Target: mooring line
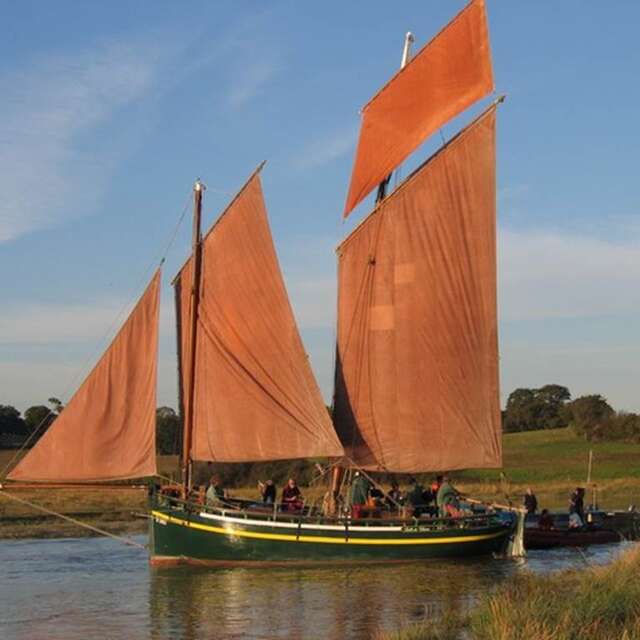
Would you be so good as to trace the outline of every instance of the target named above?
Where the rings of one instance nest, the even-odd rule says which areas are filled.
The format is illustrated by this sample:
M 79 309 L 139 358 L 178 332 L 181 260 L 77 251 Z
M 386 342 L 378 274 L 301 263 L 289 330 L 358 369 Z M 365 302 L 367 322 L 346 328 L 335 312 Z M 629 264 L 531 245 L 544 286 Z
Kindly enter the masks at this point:
M 0 488 L 0 495 L 28 506 L 34 509 L 65 520 L 93 531 L 101 535 L 112 538 L 125 544 L 131 546 L 146 550 L 146 546 L 128 538 L 114 534 L 66 515 L 54 511 L 42 506 L 36 504 L 23 498 L 20 498 L 13 494 L 8 493 Z

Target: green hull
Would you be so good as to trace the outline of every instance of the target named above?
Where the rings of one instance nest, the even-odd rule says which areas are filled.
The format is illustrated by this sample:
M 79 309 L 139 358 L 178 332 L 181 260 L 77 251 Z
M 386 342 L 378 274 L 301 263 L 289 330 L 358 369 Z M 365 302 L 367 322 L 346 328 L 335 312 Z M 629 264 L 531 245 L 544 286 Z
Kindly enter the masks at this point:
M 264 563 L 270 564 L 352 562 L 389 562 L 410 561 L 431 558 L 476 556 L 501 552 L 511 533 L 512 527 L 493 518 L 476 519 L 431 523 L 411 523 L 372 521 L 363 524 L 358 521 L 342 522 L 336 520 L 314 521 L 306 518 L 273 520 L 265 516 L 241 512 L 191 513 L 181 509 L 157 508 L 152 511 L 150 538 L 151 563 L 156 565 L 189 562 L 196 564 L 233 565 Z

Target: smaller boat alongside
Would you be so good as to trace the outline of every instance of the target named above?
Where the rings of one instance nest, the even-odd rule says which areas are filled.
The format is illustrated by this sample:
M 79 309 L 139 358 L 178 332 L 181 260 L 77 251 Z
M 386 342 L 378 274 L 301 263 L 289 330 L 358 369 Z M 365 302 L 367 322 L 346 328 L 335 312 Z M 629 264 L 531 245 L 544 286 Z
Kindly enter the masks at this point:
M 527 516 L 524 533 L 524 544 L 526 549 L 549 549 L 559 547 L 583 547 L 592 545 L 617 543 L 627 539 L 632 539 L 636 537 L 633 531 L 634 513 L 620 513 L 616 514 L 597 511 L 587 513 L 587 525 L 575 529 L 569 526 L 569 515 L 565 513 L 549 514 L 548 526 L 540 526 L 538 516 L 534 515 Z
M 565 528 L 567 529 L 552 529 L 548 530 L 533 527 L 525 529 L 524 542 L 526 549 L 548 549 L 558 547 L 583 547 L 598 544 L 604 544 L 617 543 L 623 540 L 622 535 L 614 530 L 596 528 L 580 530 Z

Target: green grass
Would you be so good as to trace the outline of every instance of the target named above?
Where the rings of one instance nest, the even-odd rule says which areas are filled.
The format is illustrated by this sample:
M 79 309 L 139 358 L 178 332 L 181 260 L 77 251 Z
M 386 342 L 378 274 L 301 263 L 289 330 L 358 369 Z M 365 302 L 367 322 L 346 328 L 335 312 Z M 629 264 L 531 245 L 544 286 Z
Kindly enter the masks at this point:
M 574 435 L 570 429 L 556 429 L 504 435 L 504 470 L 470 470 L 454 474 L 456 484 L 464 493 L 492 502 L 519 504 L 527 487 L 531 486 L 539 498 L 540 508 L 566 509 L 569 493 L 576 485 L 585 483 L 589 450 L 594 450 L 592 478 L 597 487 L 600 506 L 609 509 L 625 509 L 631 504 L 640 505 L 640 444 L 630 444 L 618 442 L 590 443 Z M 127 510 L 145 510 L 145 492 L 134 492 L 122 499 L 128 505 L 123 509 L 112 493 L 77 489 L 73 490 L 35 490 L 32 495 L 35 502 L 42 502 L 41 497 L 53 507 L 66 513 L 94 511 L 105 513 L 114 509 L 122 512 Z M 18 519 L 9 527 L 6 522 L 0 524 L 0 536 L 20 535 L 20 531 L 31 534 L 38 525 L 35 519 L 30 525 L 25 515 L 24 526 L 20 527 Z M 158 470 L 163 476 L 177 477 L 178 461 L 177 456 L 158 456 Z M 231 489 L 231 494 L 240 497 L 259 497 L 255 483 L 246 481 L 247 486 Z M 321 482 L 312 489 L 305 488 L 304 492 L 306 497 L 319 503 L 326 487 Z M 24 512 L 0 503 L 0 516 L 11 517 Z M 0 470 L 13 455 L 14 451 L 0 450 Z M 53 531 L 58 526 L 50 522 L 48 531 Z M 592 498 L 589 490 L 586 501 Z
M 610 565 L 579 571 L 566 571 L 547 576 L 527 574 L 518 576 L 481 600 L 476 608 L 464 618 L 448 617 L 446 623 L 436 621 L 412 626 L 395 632 L 378 634 L 379 640 L 450 640 L 461 638 L 478 640 L 640 640 L 640 548 L 635 548 Z
M 503 438 L 503 472 L 510 481 L 517 483 L 554 481 L 586 482 L 589 451 L 593 450 L 592 480 L 597 482 L 627 477 L 640 478 L 640 444 L 632 444 L 621 442 L 605 442 L 591 443 L 575 435 L 570 428 L 543 430 L 510 434 L 505 434 Z M 468 480 L 497 480 L 500 476 L 500 470 L 478 470 L 464 472 L 461 476 Z

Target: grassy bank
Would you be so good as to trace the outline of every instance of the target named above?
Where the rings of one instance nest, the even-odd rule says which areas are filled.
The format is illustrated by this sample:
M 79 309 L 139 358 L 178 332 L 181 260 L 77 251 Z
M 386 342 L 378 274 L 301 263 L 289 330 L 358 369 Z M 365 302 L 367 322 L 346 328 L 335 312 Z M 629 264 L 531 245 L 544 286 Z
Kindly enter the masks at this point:
M 111 488 L 94 488 L 8 489 L 8 493 L 51 510 L 74 518 L 113 533 L 122 534 L 140 533 L 146 530 L 147 522 L 145 518 L 135 517 L 134 513 L 145 514 L 147 499 L 147 488 L 124 486 Z M 43 513 L 0 494 L 0 539 L 37 537 L 42 538 L 67 537 L 77 537 L 95 535 L 92 531 L 54 516 Z
M 379 640 L 452 640 L 463 638 L 470 640 L 602 640 L 640 640 L 640 548 L 634 548 L 611 565 L 579 571 L 567 571 L 548 576 L 523 575 L 515 578 L 480 601 L 477 607 L 466 617 L 445 616 L 446 621 L 413 626 L 394 633 L 379 635 Z
M 597 484 L 600 505 L 609 509 L 625 509 L 631 504 L 640 505 L 640 445 L 621 443 L 589 443 L 577 437 L 568 428 L 508 434 L 503 437 L 504 465 L 502 470 L 471 470 L 454 474 L 456 484 L 464 493 L 490 501 L 519 503 L 527 487 L 531 486 L 537 494 L 540 506 L 555 509 L 565 509 L 571 490 L 586 479 L 589 450 L 593 450 L 592 480 Z M 146 522 L 133 516 L 134 512 L 144 512 L 146 505 L 146 491 L 124 486 L 116 489 L 48 489 L 20 490 L 19 495 L 51 509 L 72 516 L 113 532 L 136 532 L 145 530 Z M 0 538 L 13 537 L 87 535 L 87 530 L 39 513 L 0 497 Z M 165 476 L 175 476 L 178 464 L 176 456 L 159 456 L 158 469 Z M 231 494 L 240 497 L 259 497 L 254 484 L 248 486 L 230 488 Z M 308 499 L 320 501 L 326 487 L 322 485 L 303 490 Z M 4 467 L 14 451 L 0 451 L 0 469 Z

